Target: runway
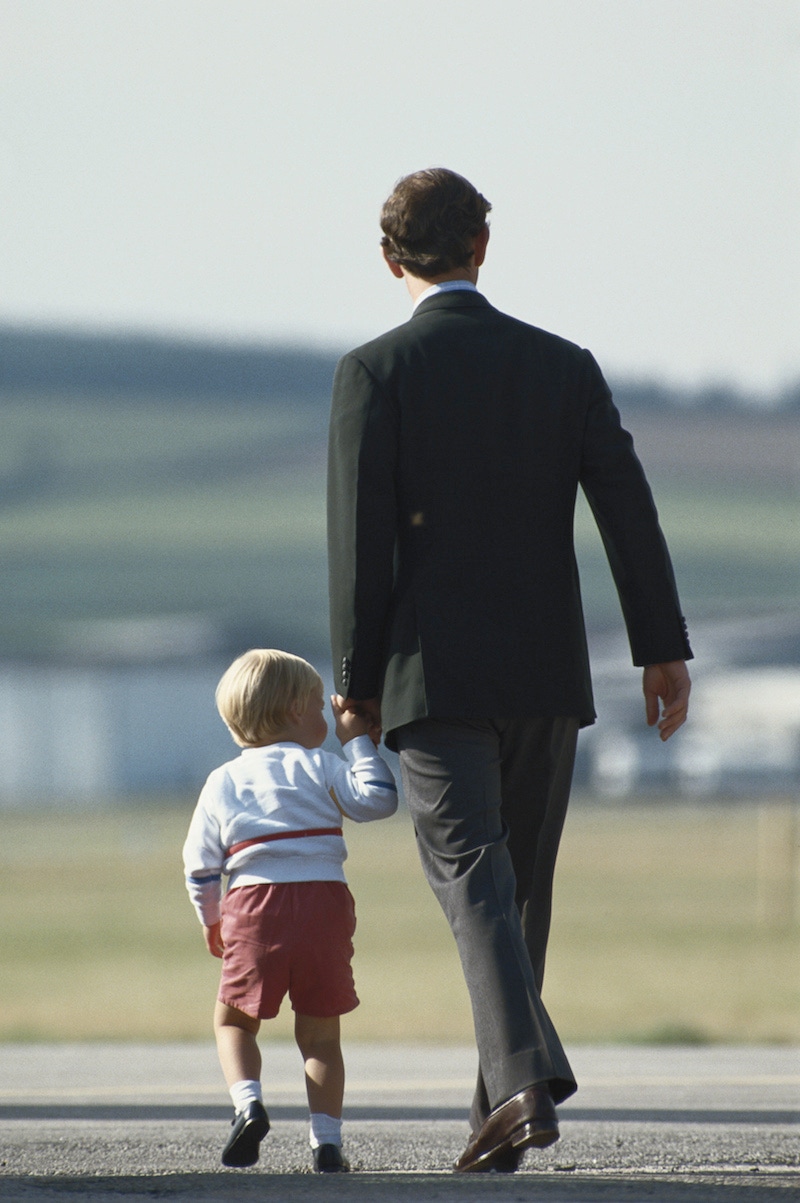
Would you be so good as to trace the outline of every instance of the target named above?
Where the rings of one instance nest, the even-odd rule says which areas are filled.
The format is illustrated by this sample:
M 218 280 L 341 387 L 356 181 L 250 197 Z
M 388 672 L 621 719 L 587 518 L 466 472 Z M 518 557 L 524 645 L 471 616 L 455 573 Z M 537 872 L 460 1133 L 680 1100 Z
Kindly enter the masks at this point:
M 89 1199 L 98 1203 L 170 1200 L 209 1203 L 273 1199 L 283 1203 L 322 1198 L 359 1203 L 510 1200 L 580 1203 L 739 1203 L 800 1198 L 800 1049 L 747 1047 L 577 1047 L 568 1051 L 581 1086 L 578 1094 L 559 1108 L 562 1140 L 549 1150 L 528 1153 L 517 1175 L 454 1175 L 449 1168 L 468 1138 L 466 1115 L 477 1063 L 472 1047 L 344 1045 L 348 1075 L 343 1139 L 354 1172 L 346 1176 L 311 1175 L 301 1061 L 295 1047 L 263 1040 L 263 1084 L 272 1125 L 257 1166 L 243 1172 L 224 1169 L 218 1160 L 232 1114 L 212 1043 L 159 1045 L 0 1045 L 0 1197 L 7 1203 L 37 1203 Z

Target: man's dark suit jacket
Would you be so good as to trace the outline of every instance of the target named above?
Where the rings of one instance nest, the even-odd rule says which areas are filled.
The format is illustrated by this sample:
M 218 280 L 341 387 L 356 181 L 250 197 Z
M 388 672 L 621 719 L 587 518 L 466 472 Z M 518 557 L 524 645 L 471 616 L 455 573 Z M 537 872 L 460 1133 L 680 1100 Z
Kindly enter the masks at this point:
M 593 722 L 594 712 L 578 574 L 573 547 L 573 517 L 578 485 L 583 488 L 599 526 L 619 594 L 635 665 L 691 657 L 670 562 L 647 481 L 593 356 L 572 343 L 500 313 L 475 291 L 448 291 L 422 301 L 408 322 L 342 357 L 335 374 L 330 428 L 328 498 L 331 623 L 335 685 L 340 694 L 361 700 L 381 696 L 385 733 L 417 718 L 505 718 L 541 715 L 578 717 L 583 725 Z

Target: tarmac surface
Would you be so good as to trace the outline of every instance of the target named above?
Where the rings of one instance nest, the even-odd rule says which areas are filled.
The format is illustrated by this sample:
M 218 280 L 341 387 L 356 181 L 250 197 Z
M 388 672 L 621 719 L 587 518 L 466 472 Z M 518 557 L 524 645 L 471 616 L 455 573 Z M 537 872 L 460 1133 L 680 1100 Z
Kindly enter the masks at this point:
M 476 1069 L 475 1051 L 468 1047 L 346 1045 L 347 1083 L 344 1143 L 354 1174 L 312 1175 L 301 1062 L 293 1046 L 265 1041 L 263 1084 L 272 1126 L 257 1166 L 245 1171 L 224 1169 L 219 1159 L 233 1113 L 211 1043 L 168 1045 L 0 1045 L 0 1198 L 6 1203 L 67 1203 L 88 1198 L 96 1203 L 141 1203 L 158 1200 L 192 1203 L 248 1203 L 259 1199 L 288 1203 L 321 1199 L 359 1203 L 479 1203 L 534 1200 L 549 1203 L 732 1203 L 800 1201 L 800 1049 L 724 1047 L 673 1048 L 577 1047 L 569 1052 L 581 1089 L 559 1109 L 562 1140 L 547 1151 L 530 1151 L 516 1175 L 455 1175 L 450 1168 L 468 1138 L 467 1111 Z

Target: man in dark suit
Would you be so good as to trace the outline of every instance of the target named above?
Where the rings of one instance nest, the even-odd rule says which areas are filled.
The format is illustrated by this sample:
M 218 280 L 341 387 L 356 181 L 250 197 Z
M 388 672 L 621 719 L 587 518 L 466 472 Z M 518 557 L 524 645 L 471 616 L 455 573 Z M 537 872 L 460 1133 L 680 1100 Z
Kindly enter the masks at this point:
M 330 431 L 328 503 L 331 618 L 334 673 L 338 692 L 372 719 L 374 733 L 399 753 L 404 786 L 425 873 L 452 926 L 472 1004 L 480 1064 L 468 1144 L 455 1169 L 515 1171 L 525 1148 L 547 1146 L 559 1137 L 555 1105 L 577 1089 L 570 1065 L 540 997 L 550 919 L 552 880 L 568 800 L 578 728 L 595 720 L 573 537 L 573 514 L 578 486 L 583 488 L 599 526 L 620 598 L 635 664 L 643 666 L 646 719 L 666 740 L 685 721 L 690 684 L 685 662 L 691 655 L 668 555 L 648 485 L 598 366 L 587 350 L 496 311 L 475 287 L 488 244 L 488 201 L 454 172 L 434 168 L 401 179 L 381 212 L 383 254 L 393 275 L 405 281 L 415 306 L 411 320 L 343 357 L 335 375 Z

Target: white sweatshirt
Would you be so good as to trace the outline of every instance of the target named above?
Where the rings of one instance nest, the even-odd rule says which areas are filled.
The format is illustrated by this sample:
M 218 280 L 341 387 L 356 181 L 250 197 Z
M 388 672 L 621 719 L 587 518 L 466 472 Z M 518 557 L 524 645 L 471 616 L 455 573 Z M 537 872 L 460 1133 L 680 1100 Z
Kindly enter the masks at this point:
M 221 875 L 229 875 L 228 888 L 263 883 L 335 880 L 345 881 L 343 866 L 347 853 L 341 830 L 342 816 L 361 822 L 392 816 L 397 807 L 397 789 L 390 769 L 367 736 L 358 736 L 344 745 L 345 759 L 322 749 L 308 750 L 294 742 L 282 742 L 258 748 L 249 748 L 210 774 L 200 794 L 183 850 L 187 889 L 202 924 L 209 927 L 220 919 Z

